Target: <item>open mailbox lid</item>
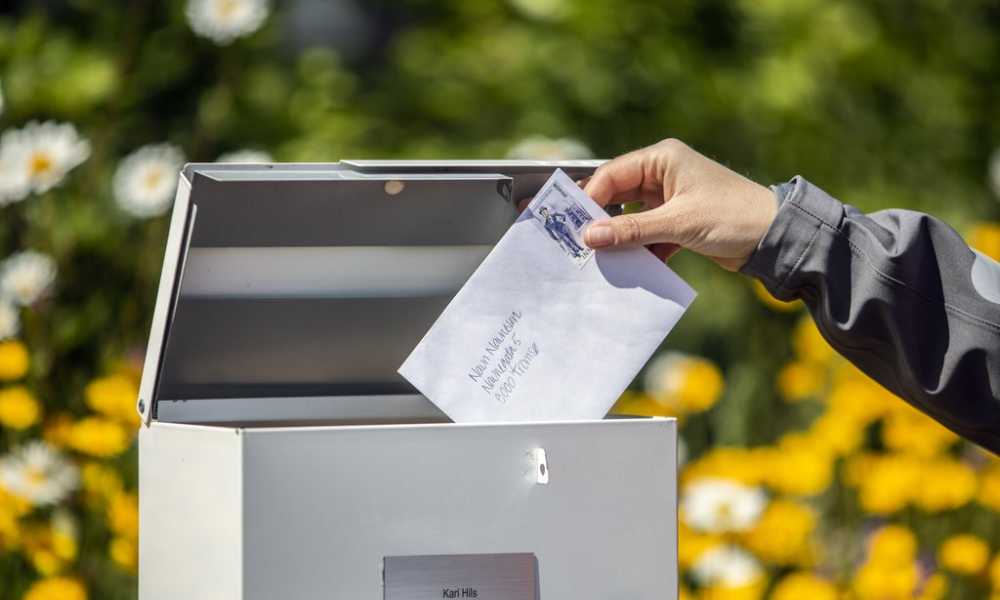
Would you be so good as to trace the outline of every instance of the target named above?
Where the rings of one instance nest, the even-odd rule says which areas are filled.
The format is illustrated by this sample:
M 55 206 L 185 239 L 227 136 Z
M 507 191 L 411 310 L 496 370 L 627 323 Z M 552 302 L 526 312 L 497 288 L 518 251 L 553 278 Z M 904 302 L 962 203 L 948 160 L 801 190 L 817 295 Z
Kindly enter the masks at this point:
M 138 400 L 142 419 L 189 423 L 443 422 L 449 420 L 395 371 L 518 214 L 515 201 L 532 196 L 557 167 L 576 179 L 590 175 L 602 161 L 344 161 L 330 164 L 188 165 L 181 173 L 171 221 Z

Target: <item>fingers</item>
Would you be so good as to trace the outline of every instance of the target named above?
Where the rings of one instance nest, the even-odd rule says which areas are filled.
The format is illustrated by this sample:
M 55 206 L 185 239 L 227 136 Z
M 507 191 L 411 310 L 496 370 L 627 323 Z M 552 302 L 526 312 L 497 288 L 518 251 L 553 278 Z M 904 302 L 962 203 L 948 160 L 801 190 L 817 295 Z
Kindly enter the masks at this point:
M 672 232 L 669 225 L 670 221 L 661 206 L 661 209 L 618 216 L 605 220 L 594 222 L 584 231 L 584 241 L 590 248 L 600 248 L 657 244 L 672 241 Z
M 633 202 L 640 202 L 647 207 L 652 207 L 662 202 L 662 195 L 658 192 L 654 190 L 642 189 L 633 189 L 615 195 L 613 199 L 615 204 L 623 204 Z M 516 208 L 519 213 L 524 211 L 534 197 L 525 197 L 516 201 Z M 578 186 L 585 189 L 592 177 L 588 177 L 584 179 L 576 181 Z M 599 203 L 605 207 L 609 202 Z
M 642 149 L 616 158 L 602 165 L 588 181 L 584 190 L 595 202 L 604 207 L 623 194 L 635 192 L 642 186 L 644 174 L 642 154 Z

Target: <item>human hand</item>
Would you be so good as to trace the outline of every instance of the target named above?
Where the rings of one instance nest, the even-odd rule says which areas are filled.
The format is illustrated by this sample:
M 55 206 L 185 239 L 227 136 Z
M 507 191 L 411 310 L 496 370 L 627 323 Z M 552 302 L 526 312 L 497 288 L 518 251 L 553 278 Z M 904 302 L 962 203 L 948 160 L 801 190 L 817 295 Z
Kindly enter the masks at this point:
M 735 271 L 744 265 L 776 216 L 777 203 L 773 192 L 700 154 L 678 140 L 668 139 L 621 156 L 602 165 L 585 185 L 585 192 L 600 205 L 642 202 L 645 210 L 592 223 L 584 233 L 584 240 L 592 248 L 645 245 L 664 260 L 683 247 L 710 258 L 724 268 Z

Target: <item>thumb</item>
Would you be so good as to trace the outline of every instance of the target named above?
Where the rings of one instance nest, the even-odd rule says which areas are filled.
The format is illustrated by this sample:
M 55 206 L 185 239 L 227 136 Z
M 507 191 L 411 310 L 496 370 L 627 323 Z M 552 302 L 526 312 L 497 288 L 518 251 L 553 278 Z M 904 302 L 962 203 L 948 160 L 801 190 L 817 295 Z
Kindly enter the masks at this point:
M 617 216 L 604 220 L 594 222 L 584 231 L 584 241 L 590 248 L 599 248 L 623 246 L 636 246 L 671 241 L 667 223 L 661 210 L 647 211 Z

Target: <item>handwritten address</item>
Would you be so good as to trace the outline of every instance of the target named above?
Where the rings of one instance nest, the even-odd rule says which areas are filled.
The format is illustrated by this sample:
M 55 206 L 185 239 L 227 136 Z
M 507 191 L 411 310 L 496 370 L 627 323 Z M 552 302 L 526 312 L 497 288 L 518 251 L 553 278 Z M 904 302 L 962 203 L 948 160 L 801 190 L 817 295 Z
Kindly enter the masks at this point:
M 496 331 L 486 343 L 478 360 L 468 371 L 468 377 L 474 382 L 488 395 L 498 403 L 506 404 L 517 387 L 519 381 L 528 371 L 539 354 L 537 342 L 527 342 L 518 334 L 517 327 L 522 319 L 522 311 L 515 310 L 506 316 Z

